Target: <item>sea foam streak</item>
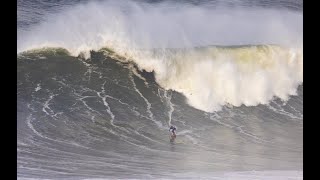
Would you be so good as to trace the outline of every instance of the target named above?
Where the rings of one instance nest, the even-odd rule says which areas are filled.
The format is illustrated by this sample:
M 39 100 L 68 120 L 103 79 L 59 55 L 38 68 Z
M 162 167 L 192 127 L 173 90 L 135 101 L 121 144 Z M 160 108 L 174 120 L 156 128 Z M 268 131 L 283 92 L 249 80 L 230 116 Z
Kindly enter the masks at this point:
M 175 90 L 184 94 L 187 98 L 189 104 L 196 108 L 206 111 L 216 111 L 226 104 L 237 106 L 242 104 L 250 106 L 267 103 L 275 96 L 287 101 L 289 95 L 294 95 L 298 85 L 303 82 L 302 13 L 287 10 L 259 9 L 260 8 L 250 9 L 243 7 L 233 8 L 219 7 L 209 9 L 202 6 L 180 5 L 169 3 L 159 3 L 155 4 L 128 2 L 92 2 L 75 6 L 64 10 L 59 13 L 48 16 L 45 21 L 27 31 L 18 33 L 18 53 L 28 50 L 46 47 L 59 47 L 66 48 L 72 55 L 76 56 L 82 52 L 87 53 L 91 50 L 99 50 L 104 47 L 111 49 L 118 55 L 135 62 L 140 68 L 150 72 L 154 70 L 157 82 L 164 88 Z M 218 47 L 211 47 L 207 45 L 220 45 L 233 46 L 228 48 Z M 232 47 L 236 45 L 245 45 L 254 44 L 246 47 Z M 178 48 L 178 50 L 166 49 L 168 48 Z M 266 44 L 262 46 L 255 46 L 258 44 Z M 205 48 L 194 48 L 201 46 Z

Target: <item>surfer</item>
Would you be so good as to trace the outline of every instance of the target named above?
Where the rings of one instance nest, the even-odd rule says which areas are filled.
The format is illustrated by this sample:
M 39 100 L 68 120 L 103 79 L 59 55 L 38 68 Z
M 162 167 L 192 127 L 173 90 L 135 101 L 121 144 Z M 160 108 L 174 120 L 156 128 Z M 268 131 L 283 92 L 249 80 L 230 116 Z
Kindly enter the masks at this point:
M 174 126 L 170 126 L 169 132 L 171 132 L 170 141 L 170 142 L 174 142 L 174 141 L 176 137 L 176 133 L 174 132 L 178 129 Z

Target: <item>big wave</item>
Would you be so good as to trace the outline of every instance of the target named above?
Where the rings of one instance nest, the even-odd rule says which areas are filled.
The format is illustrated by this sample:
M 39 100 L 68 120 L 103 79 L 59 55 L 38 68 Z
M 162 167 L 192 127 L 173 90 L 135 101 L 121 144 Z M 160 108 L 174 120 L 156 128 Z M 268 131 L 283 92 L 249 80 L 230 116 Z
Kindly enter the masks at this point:
M 130 2 L 92 2 L 65 9 L 58 13 L 49 15 L 44 22 L 25 31 L 18 33 L 18 53 L 45 47 L 61 47 L 67 49 L 74 57 L 82 53 L 88 58 L 91 50 L 105 50 L 106 55 L 116 55 L 115 59 L 135 62 L 142 71 L 154 72 L 157 83 L 165 89 L 170 89 L 180 92 L 185 95 L 189 104 L 198 109 L 209 112 L 220 110 L 222 106 L 229 104 L 235 106 L 245 105 L 250 106 L 267 103 L 275 97 L 288 101 L 289 95 L 296 95 L 296 89 L 303 81 L 302 13 L 285 10 L 254 8 L 250 9 L 244 7 L 232 8 L 221 7 L 213 9 L 200 6 L 185 5 L 181 6 L 170 3 L 162 3 L 154 4 Z M 236 45 L 249 45 L 250 46 L 236 46 Z M 214 44 L 221 46 L 208 46 Z

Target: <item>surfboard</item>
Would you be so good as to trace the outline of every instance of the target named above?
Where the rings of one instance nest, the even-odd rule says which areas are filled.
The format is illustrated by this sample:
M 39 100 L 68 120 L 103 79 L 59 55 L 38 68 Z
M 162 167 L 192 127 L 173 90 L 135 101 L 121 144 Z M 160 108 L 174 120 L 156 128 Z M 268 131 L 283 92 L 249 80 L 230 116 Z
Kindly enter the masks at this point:
M 180 140 L 177 140 L 173 143 L 178 144 L 185 144 L 184 141 Z
M 170 139 L 170 143 L 173 144 L 185 144 L 184 141 L 180 140 L 176 140 L 175 138 L 171 138 L 171 136 L 168 138 Z

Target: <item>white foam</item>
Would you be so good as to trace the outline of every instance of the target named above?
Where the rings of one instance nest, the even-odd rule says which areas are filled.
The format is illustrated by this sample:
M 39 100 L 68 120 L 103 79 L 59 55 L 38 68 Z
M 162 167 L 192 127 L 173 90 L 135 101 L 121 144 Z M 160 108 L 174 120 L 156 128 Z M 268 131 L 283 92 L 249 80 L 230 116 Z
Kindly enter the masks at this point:
M 119 127 L 114 124 L 115 116 L 113 112 L 112 112 L 108 102 L 107 103 L 106 99 L 108 95 L 104 95 L 106 94 L 105 92 L 105 88 L 104 88 L 106 81 L 102 84 L 101 88 L 101 92 L 96 92 L 99 98 L 100 97 L 102 99 L 103 103 L 106 108 L 107 113 L 109 114 L 111 118 L 110 122 L 112 126 L 117 127 Z
M 30 114 L 27 118 L 27 124 L 28 126 L 34 133 L 40 137 L 45 138 L 47 137 L 45 137 L 36 130 L 35 129 L 33 126 L 32 121 L 36 119 L 32 117 L 32 114 Z
M 167 106 L 169 106 L 168 115 L 168 125 L 170 128 L 172 119 L 172 114 L 174 110 L 174 105 L 171 101 L 172 95 L 172 93 L 168 93 L 168 91 L 162 89 L 158 89 L 158 94 L 160 97 L 162 102 L 163 102 L 163 98 L 164 99 Z
M 36 89 L 35 87 L 35 92 L 39 91 L 40 90 L 41 90 L 40 82 L 39 84 L 38 82 Z
M 30 49 L 48 46 L 55 47 L 63 47 L 68 49 L 72 54 L 77 55 L 81 52 L 87 52 L 90 50 L 97 50 L 103 47 L 107 46 L 117 50 L 125 48 L 126 53 L 138 47 L 146 48 L 191 47 L 211 44 L 224 45 L 247 44 L 296 44 L 300 45 L 302 42 L 302 12 L 293 12 L 286 10 L 280 10 L 242 7 L 234 8 L 218 7 L 214 9 L 198 6 L 173 4 L 168 2 L 164 3 L 151 4 L 139 3 L 131 1 L 126 2 L 120 1 L 106 1 L 104 2 L 92 2 L 77 5 L 60 10 L 59 13 L 48 15 L 44 17 L 45 21 L 39 25 L 18 33 L 18 52 Z
M 157 82 L 166 90 L 171 89 L 183 93 L 186 97 L 189 104 L 198 109 L 209 112 L 220 110 L 222 106 L 229 104 L 236 106 L 244 105 L 251 106 L 268 103 L 275 96 L 285 100 L 291 95 L 295 95 L 297 86 L 303 82 L 303 50 L 302 46 L 303 36 L 303 13 L 280 9 L 269 9 L 241 7 L 233 8 L 219 7 L 211 9 L 201 6 L 184 5 L 174 4 L 169 2 L 152 4 L 117 1 L 107 1 L 103 2 L 91 2 L 67 8 L 56 14 L 48 15 L 44 22 L 25 31 L 19 31 L 17 52 L 44 47 L 64 47 L 74 56 L 78 56 L 81 52 L 88 56 L 90 50 L 98 50 L 104 47 L 108 47 L 119 55 L 131 60 L 138 64 L 139 68 L 150 72 L 154 71 Z M 192 50 L 180 53 L 173 53 L 164 48 L 191 48 L 199 46 L 213 45 L 266 44 L 278 44 L 284 48 L 269 47 L 264 50 L 253 47 L 247 49 L 218 51 L 212 50 L 198 52 Z M 158 48 L 157 53 L 149 52 L 154 48 Z
M 158 121 L 155 119 L 153 114 L 151 110 L 151 104 L 143 95 L 139 90 L 136 85 L 134 81 L 134 77 L 133 79 L 132 75 L 131 73 L 129 77 L 130 79 L 133 84 L 133 86 L 135 90 L 145 102 L 147 106 L 147 111 L 149 115 L 149 118 L 148 119 L 152 120 L 158 127 L 163 128 L 164 128 L 162 123 L 159 121 Z
M 54 94 L 50 95 L 48 99 L 44 104 L 42 109 L 43 113 L 44 111 L 48 116 L 53 117 L 53 115 L 55 115 L 54 111 L 49 107 L 51 99 L 52 100 L 56 95 L 57 97 L 57 94 Z M 47 111 L 48 109 L 49 111 L 49 112 Z
M 186 53 L 164 59 L 154 67 L 157 82 L 166 89 L 172 89 L 182 93 L 186 96 L 189 104 L 196 108 L 206 111 L 213 111 L 220 110 L 223 105 L 230 104 L 234 106 L 239 106 L 243 104 L 247 106 L 255 106 L 259 104 L 266 104 L 276 96 L 287 101 L 290 95 L 296 95 L 296 90 L 298 86 L 303 80 L 302 53 L 300 49 L 295 50 L 276 47 L 267 47 L 263 50 L 252 47 L 245 48 L 211 51 Z

